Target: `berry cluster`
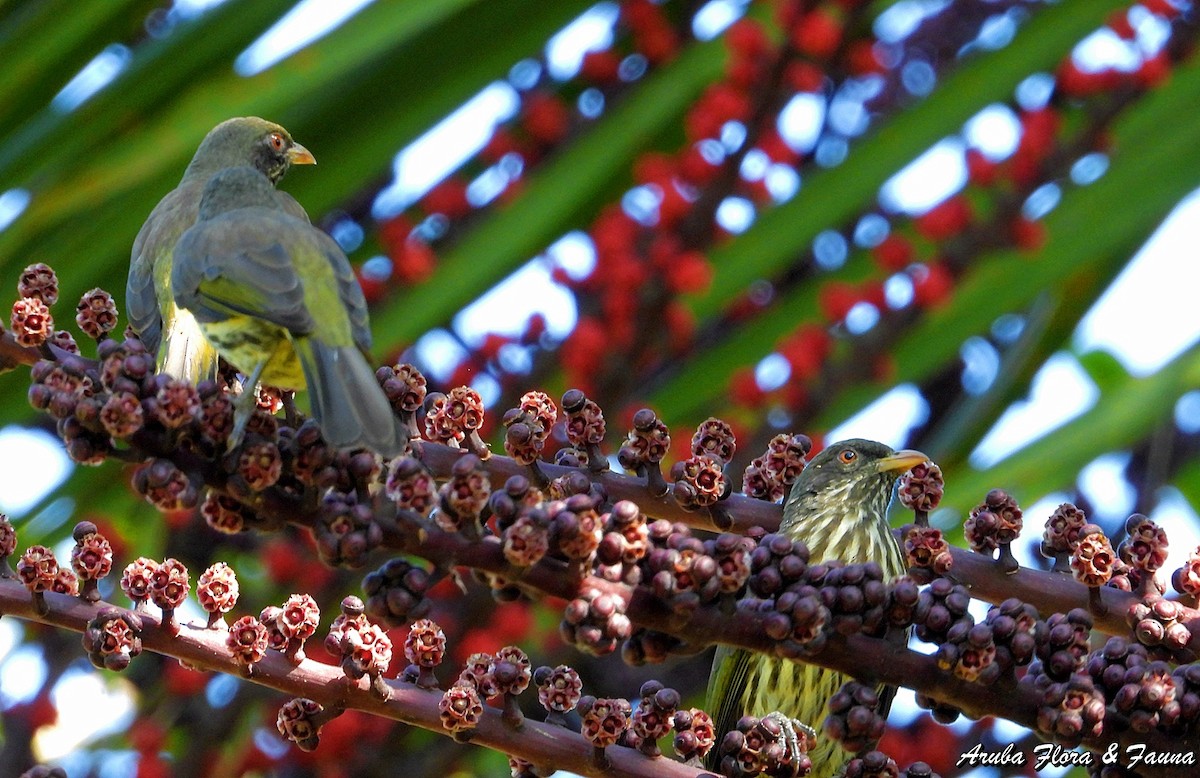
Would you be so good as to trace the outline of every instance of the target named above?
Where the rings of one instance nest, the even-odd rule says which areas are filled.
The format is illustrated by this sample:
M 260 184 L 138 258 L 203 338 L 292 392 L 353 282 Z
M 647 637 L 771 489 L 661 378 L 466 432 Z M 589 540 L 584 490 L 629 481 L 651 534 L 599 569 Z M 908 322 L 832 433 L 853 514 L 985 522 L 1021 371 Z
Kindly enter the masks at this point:
M 990 555 L 998 549 L 1001 550 L 1000 562 L 1008 569 L 1015 570 L 1017 565 L 1011 551 L 1011 544 L 1019 535 L 1023 526 L 1022 512 L 1015 500 L 1002 490 L 994 489 L 987 494 L 983 503 L 973 509 L 964 526 L 965 536 L 972 549 L 979 553 Z
M 931 527 L 914 524 L 906 528 L 903 535 L 902 546 L 911 575 L 919 577 L 926 582 L 934 577 L 943 576 L 949 572 L 953 562 L 949 544 L 945 539 L 941 530 Z
M 349 679 L 357 680 L 365 676 L 369 678 L 373 693 L 385 700 L 390 697 L 390 689 L 382 680 L 391 663 L 393 651 L 392 640 L 384 630 L 366 618 L 364 604 L 358 597 L 350 596 L 342 600 L 340 614 L 331 625 L 324 646 L 333 655 L 342 657 L 341 667 Z
M 739 720 L 734 730 L 725 733 L 719 745 L 720 771 L 728 778 L 746 778 L 763 774 L 771 776 L 803 776 L 812 769 L 812 762 L 807 753 L 811 745 L 809 732 L 789 719 L 776 715 L 761 717 L 745 716 Z
M 1165 561 L 1166 534 L 1147 517 L 1132 515 L 1119 550 L 1073 506 L 1061 505 L 1046 523 L 1042 549 L 1059 558 L 1070 553 L 1076 578 L 1094 588 L 1119 579 L 1143 595 L 1126 616 L 1149 661 L 1114 690 L 1090 671 L 1087 638 L 1093 625 L 1084 610 L 1041 619 L 1030 604 L 1005 601 L 978 624 L 968 611 L 970 591 L 945 578 L 953 555 L 939 530 L 917 524 L 903 533 L 913 576 L 885 582 L 880 565 L 811 560 L 803 542 L 761 531 L 699 538 L 685 524 L 649 518 L 635 502 L 609 499 L 610 475 L 600 468 L 603 419 L 598 407 L 577 390 L 564 395 L 566 446 L 555 457 L 570 468 L 548 477 L 541 465 L 560 419 L 556 404 L 541 392 L 528 392 L 505 418 L 508 452 L 524 470 L 495 488 L 487 449 L 479 442 L 438 468 L 428 467 L 420 446 L 386 464 L 368 452 L 331 450 L 314 424 L 271 416 L 269 402 L 252 414 L 244 443 L 226 453 L 233 408 L 228 390 L 212 382 L 197 388 L 150 372 L 152 361 L 136 338 L 117 342 L 103 337 L 100 362 L 61 354 L 35 365 L 31 400 L 81 431 L 93 451 L 144 453 L 133 483 L 164 511 L 195 505 L 206 488 L 202 512 L 211 525 L 230 531 L 280 525 L 267 504 L 295 505 L 312 495 L 311 525 L 319 554 L 329 565 L 360 566 L 385 542 L 423 550 L 432 532 L 463 536 L 501 554 L 505 564 L 485 570 L 499 599 L 535 590 L 548 570 L 579 584 L 560 625 L 564 639 L 596 653 L 621 652 L 632 663 L 660 661 L 672 653 L 694 649 L 680 635 L 705 608 L 733 608 L 759 624 L 781 658 L 814 658 L 832 641 L 914 627 L 919 638 L 935 644 L 936 666 L 964 681 L 990 685 L 1037 657 L 1022 682 L 1038 696 L 1040 728 L 1065 742 L 1117 732 L 1125 719 L 1138 733 L 1185 727 L 1183 695 L 1192 693 L 1169 662 L 1187 661 L 1189 611 L 1177 602 L 1154 596 L 1155 575 Z M 432 575 L 409 561 L 393 560 L 366 578 L 367 603 L 347 600 L 326 644 L 352 681 L 366 677 L 377 696 L 389 694 L 382 679 L 393 652 L 388 634 L 365 619 L 366 611 L 392 625 L 418 619 L 403 646 L 411 666 L 401 678 L 435 689 L 446 637 L 426 619 Z M 679 508 L 717 508 L 731 496 L 725 470 L 737 447 L 730 424 L 710 418 L 693 435 L 687 456 L 672 468 L 673 489 L 661 475 L 672 435 L 655 413 L 637 412 L 619 459 L 646 480 L 642 488 Z M 443 698 L 444 726 L 464 737 L 479 722 L 489 698 L 503 699 L 505 720 L 520 722 L 516 698 L 534 679 L 528 659 L 515 648 L 476 656 Z M 226 646 L 250 674 L 272 648 L 298 663 L 320 619 L 315 599 L 295 594 L 282 605 L 233 622 Z M 379 374 L 392 396 L 436 441 L 471 442 L 485 423 L 482 405 L 469 390 L 455 390 L 413 407 L 425 384 L 417 371 L 400 364 Z M 46 548 L 33 547 L 24 553 L 16 571 L 45 609 L 45 591 L 96 597 L 96 581 L 111 568 L 112 551 L 91 525 L 79 525 L 71 570 L 60 567 Z M 618 705 L 591 711 L 599 734 L 625 716 L 618 741 L 649 752 L 677 719 L 681 754 L 694 759 L 708 739 L 703 717 L 678 711 L 679 700 L 656 689 L 628 711 Z M 140 611 L 153 601 L 167 630 L 179 630 L 174 614 L 189 594 L 188 570 L 175 560 L 137 559 L 124 570 L 123 586 Z M 1022 527 L 1022 510 L 1008 493 L 993 489 L 967 519 L 966 536 L 976 550 L 990 555 L 1000 548 L 1002 566 Z M 811 442 L 803 436 L 777 436 L 745 473 L 760 496 L 775 496 L 802 471 Z M 786 727 L 769 717 L 747 726 L 730 764 L 798 764 Z M 866 743 L 878 733 L 869 687 L 854 687 L 834 702 L 830 728 L 849 744 Z M 97 662 L 122 665 L 135 653 L 137 621 L 108 616 L 94 625 L 88 646 Z M 227 567 L 214 565 L 197 580 L 197 595 L 213 629 L 236 606 L 237 584 Z M 926 462 L 903 477 L 900 500 L 920 517 L 937 507 L 944 487 L 938 466 Z M 547 708 L 561 718 L 581 692 L 569 673 L 547 670 L 537 685 Z M 655 629 L 634 624 L 634 596 L 650 596 L 670 617 Z M 918 699 L 944 721 L 958 714 L 951 705 L 919 693 Z M 396 510 L 380 512 L 380 495 L 390 498 Z M 1189 579 L 1186 568 L 1175 576 L 1186 591 Z
M 306 657 L 303 647 L 308 638 L 315 634 L 319 625 L 320 611 L 314 599 L 309 594 L 293 594 L 286 599 L 282 606 L 268 606 L 260 612 L 259 621 L 267 628 L 268 644 L 271 648 L 282 653 L 295 664 L 300 664 Z
M 823 725 L 826 734 L 841 743 L 846 750 L 855 753 L 866 750 L 878 742 L 885 728 L 885 721 L 878 711 L 880 700 L 877 690 L 864 684 L 852 681 L 846 683 L 828 702 L 829 714 Z
M 788 489 L 805 466 L 806 458 L 812 447 L 812 441 L 808 436 L 800 434 L 791 435 L 779 434 L 771 439 L 764 454 L 754 459 L 744 472 L 742 487 L 743 493 L 749 496 L 774 502 L 783 498 Z

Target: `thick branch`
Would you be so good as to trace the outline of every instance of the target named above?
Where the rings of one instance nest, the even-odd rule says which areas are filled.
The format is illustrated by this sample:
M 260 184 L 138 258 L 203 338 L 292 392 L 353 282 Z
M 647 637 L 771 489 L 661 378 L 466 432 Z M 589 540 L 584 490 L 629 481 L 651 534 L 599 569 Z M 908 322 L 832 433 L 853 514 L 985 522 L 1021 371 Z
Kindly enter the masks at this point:
M 141 636 L 144 649 L 175 658 L 197 668 L 237 676 L 290 695 L 312 699 L 327 709 L 353 708 L 446 735 L 439 716 L 440 690 L 425 690 L 411 684 L 388 680 L 392 698 L 384 702 L 371 694 L 366 678 L 357 683 L 349 681 L 340 668 L 307 659 L 295 665 L 278 652 L 270 650 L 248 678 L 225 646 L 226 630 L 206 629 L 201 625 L 184 625 L 177 636 L 162 628 L 157 616 L 141 613 L 144 629 Z M 518 730 L 501 721 L 501 710 L 485 706 L 485 713 L 470 738 L 471 742 L 542 765 L 547 765 L 589 776 L 629 776 L 691 778 L 708 774 L 666 758 L 648 758 L 632 748 L 614 747 L 605 750 L 612 766 L 604 771 L 591 764 L 592 747 L 579 733 L 527 720 Z M 0 613 L 83 633 L 89 622 L 107 603 L 86 604 L 76 598 L 54 593 L 44 594 L 50 611 L 44 616 L 38 615 L 28 591 L 15 579 L 0 579 Z
M 997 604 L 1014 596 L 1034 605 L 1041 613 L 1064 612 L 1076 607 L 1089 609 L 1089 589 L 1066 575 L 1023 568 L 1009 574 L 986 557 L 959 547 L 951 547 L 954 565 L 948 577 L 969 587 L 974 598 Z M 505 576 L 511 575 L 497 547 L 477 558 L 479 551 L 434 531 L 417 549 L 409 546 L 406 534 L 395 531 L 392 508 L 386 506 L 377 512 L 377 519 L 392 530 L 384 545 L 420 555 L 439 565 L 470 567 Z M 587 476 L 604 487 L 611 500 L 631 499 L 650 517 L 678 521 L 698 529 L 717 531 L 708 514 L 684 510 L 670 493 L 655 495 L 642 478 L 609 471 Z M 776 531 L 782 517 L 782 506 L 736 493 L 719 503 L 733 522 L 730 531 L 743 533 L 753 527 Z M 312 527 L 317 517 L 316 503 L 274 488 L 264 491 L 256 508 L 265 519 Z M 1105 613 L 1093 613 L 1097 629 L 1112 635 L 1127 635 L 1126 612 L 1140 598 L 1135 594 L 1104 586 L 1099 590 Z M 452 465 L 466 452 L 440 444 L 423 441 L 419 446 L 419 458 L 439 481 L 449 477 Z M 546 573 L 532 570 L 521 581 L 528 588 L 569 599 L 579 593 L 555 566 Z M 164 448 L 159 455 L 174 457 L 182 467 L 199 473 L 210 487 L 224 488 L 226 476 L 218 467 L 200 458 Z M 499 489 L 512 475 L 527 475 L 528 469 L 507 456 L 493 455 L 484 463 L 493 489 Z M 1193 634 L 1188 648 L 1200 654 L 1200 611 L 1186 607 L 1181 618 Z M 539 467 L 552 479 L 577 470 L 539 461 Z
M 996 604 L 1014 596 L 1032 604 L 1042 613 L 1065 612 L 1073 608 L 1089 609 L 1089 588 L 1066 575 L 1023 568 L 1008 574 L 1000 566 L 984 556 L 962 548 L 951 547 L 954 565 L 948 577 L 971 588 L 972 597 Z M 669 493 L 655 497 L 642 478 L 613 472 L 588 475 L 592 480 L 603 485 L 612 500 L 628 499 L 636 503 L 648 516 L 682 522 L 694 528 L 715 531 L 708 514 L 683 510 Z M 720 503 L 733 520 L 732 532 L 743 532 L 756 526 L 774 532 L 782 519 L 782 506 L 735 493 Z M 1123 635 L 1129 633 L 1124 613 L 1140 599 L 1136 594 L 1103 586 L 1099 592 L 1106 612 L 1093 614 L 1097 628 L 1108 634 Z M 462 452 L 443 445 L 425 442 L 421 447 L 421 459 L 438 479 L 449 477 L 451 466 Z M 512 475 L 525 474 L 528 470 L 508 457 L 494 455 L 487 460 L 486 465 L 493 488 L 498 488 Z M 1184 621 L 1193 632 L 1189 648 L 1200 654 L 1200 611 L 1185 608 Z M 550 477 L 555 478 L 570 472 L 571 468 L 539 463 Z M 547 576 L 548 585 L 562 584 L 561 574 Z M 542 589 L 560 596 L 567 595 Z M 461 565 L 474 566 L 460 560 Z
M 602 485 L 613 501 L 627 499 L 636 503 L 648 516 L 686 523 L 693 527 L 713 531 L 718 529 L 706 513 L 685 511 L 674 499 L 669 490 L 665 495 L 655 496 L 646 486 L 645 479 L 612 471 L 593 473 L 583 470 L 592 482 Z M 777 528 L 781 518 L 781 506 L 735 493 L 721 503 L 733 519 L 734 524 L 729 531 L 744 533 L 754 527 Z M 436 443 L 421 442 L 419 458 L 439 480 L 449 476 L 452 465 L 464 451 Z M 528 469 L 507 456 L 493 455 L 485 463 L 493 489 L 500 489 L 509 477 L 516 475 L 529 475 Z M 539 461 L 539 466 L 552 480 L 577 470 Z
M 833 633 L 825 648 L 804 661 L 866 680 L 907 687 L 954 706 L 973 718 L 994 714 L 1036 730 L 1039 694 L 1020 688 L 1010 677 L 990 686 L 965 681 L 938 667 L 935 658 L 876 638 L 859 635 L 846 637 Z M 728 615 L 717 605 L 699 608 L 683 624 L 660 599 L 644 587 L 631 587 L 589 576 L 580 582 L 569 577 L 557 562 L 545 561 L 528 569 L 515 583 L 539 593 L 570 599 L 590 587 L 619 596 L 626 604 L 626 614 L 634 623 L 674 636 L 694 646 L 708 645 L 718 636 L 718 643 L 772 655 L 778 645 L 765 634 L 761 614 L 738 610 Z M 473 542 L 459 535 L 430 529 L 421 543 L 406 545 L 405 550 L 441 564 L 461 565 L 509 577 L 513 574 L 495 537 Z M 1086 606 L 1087 589 L 1061 575 L 1022 570 L 1029 575 L 1024 585 L 1031 590 L 1061 589 L 1064 583 L 1083 590 L 1083 601 L 1075 603 L 1068 594 L 1056 595 L 1067 609 Z M 1125 729 L 1117 738 L 1122 746 L 1139 742 L 1156 751 L 1200 747 L 1193 734 L 1184 744 L 1157 731 L 1142 736 Z M 983 557 L 962 552 L 975 558 L 966 566 L 985 583 L 980 587 L 999 595 L 995 575 L 1012 580 Z M 1103 592 L 1112 605 L 1133 595 L 1113 589 Z M 394 542 L 400 537 L 392 524 L 385 538 Z M 1102 746 L 1112 741 L 1085 741 L 1085 745 Z
M 0 374 L 21 366 L 30 366 L 36 363 L 42 356 L 36 348 L 22 346 L 17 343 L 11 332 L 0 330 Z

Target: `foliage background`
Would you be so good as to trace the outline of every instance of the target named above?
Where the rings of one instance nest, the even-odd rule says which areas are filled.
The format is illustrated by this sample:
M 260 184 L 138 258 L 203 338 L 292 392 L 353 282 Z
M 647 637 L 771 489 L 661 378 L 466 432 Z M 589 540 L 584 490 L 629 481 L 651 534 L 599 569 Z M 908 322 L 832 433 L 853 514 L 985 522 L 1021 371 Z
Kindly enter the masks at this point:
M 895 387 L 924 413 L 883 405 L 893 443 L 922 448 L 945 468 L 949 523 L 993 485 L 1010 489 L 1027 507 L 1046 497 L 1075 500 L 1112 532 L 1129 509 L 1151 512 L 1165 499 L 1185 518 L 1200 507 L 1200 353 L 1194 343 L 1147 372 L 1102 351 L 1079 352 L 1078 324 L 1173 208 L 1200 184 L 1200 69 L 1192 52 L 1197 23 L 1191 3 L 1004 0 L 749 3 L 736 0 L 600 3 L 599 14 L 617 20 L 611 41 L 562 80 L 545 71 L 546 41 L 595 4 L 573 0 L 377 0 L 266 70 L 247 77 L 242 53 L 293 7 L 292 0 L 231 0 L 202 11 L 143 0 L 0 2 L 0 212 L 0 289 L 13 290 L 21 268 L 39 260 L 55 266 L 62 282 L 61 327 L 80 292 L 99 285 L 121 296 L 132 238 L 157 199 L 174 185 L 201 136 L 223 118 L 254 113 L 281 122 L 318 157 L 318 168 L 293 171 L 283 184 L 362 266 L 380 361 L 415 360 L 441 390 L 468 381 L 485 393 L 497 419 L 525 389 L 582 386 L 607 410 L 613 450 L 633 409 L 653 406 L 685 445 L 693 425 L 713 414 L 734 423 L 745 462 L 778 430 L 803 431 L 818 439 Z M 0 680 L 4 733 L 0 772 L 16 775 L 34 756 L 67 755 L 72 774 L 385 775 L 402 755 L 414 774 L 502 771 L 502 759 L 431 736 L 348 715 L 316 756 L 302 758 L 272 742 L 270 694 L 143 657 L 123 679 L 91 676 L 74 638 L 10 625 Z M 303 537 L 217 537 L 194 515 L 160 516 L 131 495 L 117 463 L 81 469 L 18 520 L 23 543 L 63 541 L 75 520 L 92 517 L 125 543 L 123 557 L 179 555 L 196 571 L 217 557 L 234 564 L 253 610 L 301 586 L 326 592 L 327 613 L 362 573 L 323 571 Z M 579 665 L 594 693 L 628 696 L 653 675 L 701 699 L 707 659 L 631 670 L 614 659 L 587 661 L 556 642 L 552 607 L 494 603 L 478 585 L 466 598 L 446 586 L 436 612 L 459 656 L 518 641 L 542 662 Z M 393 185 L 395 154 L 496 80 L 506 80 L 520 101 L 513 115 L 444 182 L 398 209 Z M 973 214 L 959 225 L 952 206 L 893 205 L 881 187 L 908 163 L 988 107 L 1007 106 L 1021 134 L 1008 153 L 966 153 L 973 176 L 950 200 Z M 1067 359 L 1093 388 L 1073 419 L 1006 457 L 971 454 L 1008 408 L 1030 395 L 1035 377 Z M 0 425 L 47 426 L 24 401 L 28 378 L 21 369 L 0 377 Z M 799 94 L 830 109 L 810 139 L 780 138 L 778 116 Z M 1128 26 L 1134 35 L 1114 67 L 1086 60 L 1075 45 L 1107 23 L 1110 39 Z M 983 724 L 936 739 L 918 717 L 924 760 L 995 735 Z M 1177 323 L 1147 298 L 1127 311 L 1125 323 L 1151 342 Z M 101 683 L 127 713 L 103 722 L 77 695 Z M 841 37 L 787 18 L 788 8 L 814 9 L 845 28 Z M 472 320 L 455 315 L 522 267 L 523 273 Z M 117 72 L 92 95 L 73 77 L 96 62 Z M 872 250 L 888 229 L 914 249 L 908 262 Z M 767 36 L 760 42 L 743 23 L 712 39 L 721 13 L 751 18 Z M 1196 286 L 1191 256 L 1178 255 L 1166 284 Z M 892 39 L 881 19 L 915 19 L 908 34 Z M 1112 489 L 1079 488 L 1087 467 Z

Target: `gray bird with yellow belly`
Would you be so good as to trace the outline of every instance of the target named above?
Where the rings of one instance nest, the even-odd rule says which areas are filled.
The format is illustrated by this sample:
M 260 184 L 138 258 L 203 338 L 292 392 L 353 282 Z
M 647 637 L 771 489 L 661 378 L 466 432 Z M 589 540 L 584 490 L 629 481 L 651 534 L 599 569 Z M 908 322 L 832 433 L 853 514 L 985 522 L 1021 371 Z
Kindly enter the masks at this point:
M 287 200 L 261 172 L 249 167 L 234 167 L 214 173 L 202 191 L 196 224 L 184 233 L 175 249 L 171 289 L 177 306 L 193 315 L 203 335 L 227 361 L 248 377 L 238 404 L 230 446 L 237 445 L 253 405 L 253 386 L 260 381 L 286 389 L 308 389 L 313 416 L 320 424 L 327 441 L 340 448 L 367 447 L 388 458 L 400 454 L 408 440 L 365 356 L 371 341 L 365 299 L 346 256 L 329 236 L 290 212 Z
M 219 171 L 238 166 L 251 166 L 276 185 L 293 164 L 315 164 L 312 154 L 279 125 L 257 117 L 238 117 L 219 124 L 204 137 L 177 187 L 162 198 L 152 211 L 133 242 L 125 305 L 131 324 L 151 354 L 155 354 L 159 370 L 191 383 L 217 378 L 218 356 L 187 311 L 180 311 L 170 290 L 174 250 L 182 234 L 196 222 L 200 199 L 206 183 Z M 280 191 L 278 202 L 291 216 L 308 221 L 304 209 L 291 197 Z
M 905 559 L 887 523 L 887 510 L 898 476 L 928 458 L 922 452 L 907 450 L 896 452 L 882 443 L 854 438 L 834 444 L 820 452 L 800 474 L 785 501 L 780 533 L 807 544 L 812 561 L 836 559 L 849 564 L 873 561 L 881 566 L 886 581 L 906 573 Z M 827 712 L 827 702 L 850 677 L 816 666 L 720 646 L 714 660 L 708 688 L 708 705 L 719 737 L 734 728 L 741 717 L 780 714 L 816 732 L 815 743 L 807 753 L 814 765 L 809 778 L 827 778 L 839 772 L 851 755 L 820 731 Z M 885 716 L 894 690 L 890 689 L 881 696 Z

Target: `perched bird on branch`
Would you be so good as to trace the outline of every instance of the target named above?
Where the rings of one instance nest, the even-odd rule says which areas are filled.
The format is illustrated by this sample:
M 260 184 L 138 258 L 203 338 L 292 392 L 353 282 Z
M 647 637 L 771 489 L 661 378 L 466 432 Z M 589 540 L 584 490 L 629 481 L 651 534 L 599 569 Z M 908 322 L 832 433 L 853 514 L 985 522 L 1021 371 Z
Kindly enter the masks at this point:
M 887 509 L 899 475 L 928 458 L 923 453 L 910 450 L 896 452 L 882 443 L 854 438 L 831 445 L 816 456 L 798 476 L 784 504 L 780 533 L 808 545 L 811 561 L 838 559 L 848 564 L 875 561 L 881 566 L 886 581 L 906 573 L 905 560 L 886 520 Z M 840 771 L 851 754 L 821 732 L 828 701 L 850 677 L 820 667 L 751 652 L 720 647 L 716 654 L 708 686 L 708 710 L 712 712 L 718 737 L 734 728 L 741 717 L 779 715 L 798 723 L 804 731 L 816 737 L 808 753 L 814 767 L 808 778 L 827 778 Z M 885 717 L 895 690 L 893 686 L 880 689 L 881 713 Z
M 174 248 L 182 235 L 196 220 L 202 191 L 213 175 L 222 170 L 238 166 L 249 166 L 260 172 L 272 185 L 277 184 L 292 164 L 315 164 L 312 154 L 293 139 L 283 127 L 256 117 L 239 117 L 222 122 L 209 132 L 201 143 L 177 187 L 162 198 L 146 220 L 134 241 L 128 278 L 126 308 L 132 325 L 150 352 L 156 354 L 159 371 L 193 383 L 217 377 L 218 359 L 216 352 L 200 333 L 191 315 L 178 309 L 170 290 Z M 281 206 L 291 215 L 307 222 L 307 214 L 294 199 L 284 193 L 278 193 Z
M 388 458 L 399 454 L 408 440 L 365 355 L 371 341 L 365 298 L 345 255 L 333 239 L 290 211 L 290 198 L 275 190 L 269 177 L 252 167 L 231 167 L 211 176 L 200 194 L 197 223 L 184 233 L 174 250 L 171 288 L 176 305 L 193 316 L 204 336 L 228 362 L 248 377 L 245 386 L 252 387 L 260 381 L 286 389 L 308 389 L 312 411 L 329 443 L 340 448 L 367 447 Z M 254 405 L 254 392 L 249 388 L 239 397 L 230 448 L 238 444 Z

